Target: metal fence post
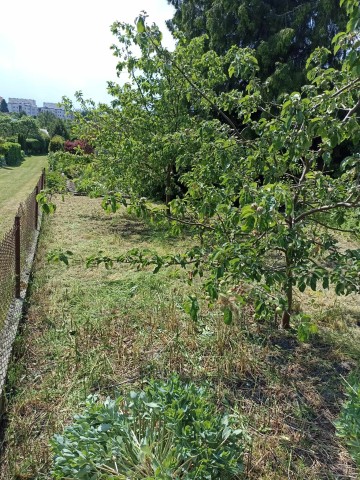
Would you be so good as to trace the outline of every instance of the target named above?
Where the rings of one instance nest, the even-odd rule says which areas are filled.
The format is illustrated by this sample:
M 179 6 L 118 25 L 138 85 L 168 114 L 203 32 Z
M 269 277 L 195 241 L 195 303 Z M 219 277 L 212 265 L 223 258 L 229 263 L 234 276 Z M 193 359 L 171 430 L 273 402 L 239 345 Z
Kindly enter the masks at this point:
M 21 266 L 20 257 L 21 253 L 20 240 L 20 217 L 18 214 L 15 218 L 15 225 L 14 223 L 15 229 L 15 296 L 16 298 L 20 298 L 20 270 Z
M 42 171 L 41 184 L 41 188 L 44 189 L 45 187 L 45 169 L 44 167 Z
M 36 198 L 39 193 L 39 187 L 38 184 L 35 188 L 35 228 L 37 231 L 38 227 L 38 216 L 39 212 L 38 207 L 38 203 L 36 199 Z

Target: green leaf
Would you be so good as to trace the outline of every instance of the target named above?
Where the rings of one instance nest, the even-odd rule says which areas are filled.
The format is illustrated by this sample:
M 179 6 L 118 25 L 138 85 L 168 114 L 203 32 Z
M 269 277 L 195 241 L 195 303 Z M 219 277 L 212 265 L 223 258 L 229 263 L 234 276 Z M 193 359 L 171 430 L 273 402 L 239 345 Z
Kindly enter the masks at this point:
M 226 325 L 230 325 L 232 322 L 233 318 L 233 314 L 230 308 L 226 308 L 224 311 L 224 313 L 223 320 Z
M 243 219 L 245 219 L 249 217 L 254 215 L 254 208 L 250 205 L 245 205 L 241 210 L 241 215 Z
M 207 291 L 209 295 L 212 300 L 216 300 L 218 297 L 218 291 L 214 284 L 213 283 L 209 283 L 206 288 Z
M 259 302 L 256 303 L 255 312 L 259 315 L 264 311 L 266 306 L 264 302 L 259 301 Z
M 306 288 L 306 284 L 303 280 L 298 284 L 298 288 L 300 292 L 304 292 Z
M 348 156 L 350 157 L 346 157 L 341 163 L 340 167 L 341 171 L 345 171 L 347 167 L 353 167 L 357 164 L 360 163 L 360 158 L 358 158 L 354 156 Z
M 160 405 L 158 403 L 152 402 L 144 402 L 144 404 L 150 408 L 160 408 Z
M 183 306 L 185 312 L 190 315 L 191 318 L 195 323 L 198 319 L 198 313 L 200 308 L 198 302 L 197 298 L 194 296 L 189 296 L 189 300 L 186 301 Z
M 337 283 L 335 287 L 335 293 L 338 295 L 343 295 L 345 291 L 345 285 L 342 283 Z
M 228 68 L 228 73 L 230 78 L 234 75 L 235 71 L 235 69 L 234 65 L 230 65 L 229 70 Z
M 313 291 L 316 291 L 317 281 L 317 279 L 315 275 L 312 275 L 312 276 L 309 283 L 310 286 Z
M 46 203 L 45 203 L 41 205 L 41 207 L 44 212 L 44 213 L 49 214 L 50 214 L 50 206 Z
M 112 427 L 112 425 L 110 424 L 106 424 L 104 423 L 100 425 L 99 424 L 98 431 L 105 432 L 109 431 Z
M 311 317 L 307 315 L 301 315 L 300 318 L 300 322 L 297 329 L 297 333 L 298 339 L 302 342 L 308 342 L 312 335 L 316 334 L 318 332 L 318 328 L 316 324 L 311 321 Z
M 145 32 L 145 27 L 144 18 L 140 16 L 137 21 L 136 25 L 137 27 L 137 31 L 138 33 L 142 33 Z
M 154 274 L 158 273 L 161 267 L 161 264 L 157 264 L 159 265 L 156 265 L 152 273 Z

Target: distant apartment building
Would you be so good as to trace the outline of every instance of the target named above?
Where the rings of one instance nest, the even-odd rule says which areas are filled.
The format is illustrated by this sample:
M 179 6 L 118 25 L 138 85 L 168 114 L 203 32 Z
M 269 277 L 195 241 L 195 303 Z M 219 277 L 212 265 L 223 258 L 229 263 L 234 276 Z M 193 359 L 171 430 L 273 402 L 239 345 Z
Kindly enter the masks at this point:
M 66 115 L 64 107 L 59 107 L 57 103 L 45 102 L 43 103 L 43 107 L 37 107 L 36 101 L 31 99 L 13 98 L 9 98 L 8 107 L 9 113 L 19 113 L 24 112 L 30 116 L 36 116 L 42 112 L 49 112 L 55 115 L 58 119 L 73 118 L 70 116 Z
M 57 118 L 64 119 L 66 118 L 65 110 L 63 107 L 59 107 L 57 103 L 44 102 L 42 107 L 39 108 L 39 113 L 42 112 L 49 112 L 55 115 Z
M 36 105 L 36 101 L 31 99 L 11 98 L 9 98 L 8 105 L 9 114 L 10 113 L 18 113 L 25 112 L 27 115 L 32 116 L 37 116 L 38 114 L 38 108 Z

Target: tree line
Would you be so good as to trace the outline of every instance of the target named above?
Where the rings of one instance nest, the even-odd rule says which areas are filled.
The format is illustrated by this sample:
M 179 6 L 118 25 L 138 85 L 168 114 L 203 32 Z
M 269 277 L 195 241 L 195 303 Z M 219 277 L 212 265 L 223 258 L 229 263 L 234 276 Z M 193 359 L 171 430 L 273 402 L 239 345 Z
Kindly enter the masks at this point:
M 70 138 L 70 122 L 57 118 L 52 112 L 41 112 L 36 118 L 28 116 L 24 113 L 6 113 L 4 107 L 0 114 L 0 156 L 9 164 L 15 164 L 21 161 L 25 154 L 47 154 L 49 150 L 53 150 L 53 145 L 57 145 L 59 142 L 63 144 L 65 140 Z

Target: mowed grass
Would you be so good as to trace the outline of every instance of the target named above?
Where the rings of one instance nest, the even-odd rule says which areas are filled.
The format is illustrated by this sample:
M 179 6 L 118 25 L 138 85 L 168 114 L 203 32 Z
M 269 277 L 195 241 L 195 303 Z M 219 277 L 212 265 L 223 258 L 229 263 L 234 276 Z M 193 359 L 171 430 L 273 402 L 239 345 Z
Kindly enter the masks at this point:
M 272 480 L 287 479 L 358 479 L 354 465 L 335 434 L 334 423 L 343 400 L 343 378 L 360 365 L 359 297 L 337 298 L 329 292 L 298 296 L 298 300 L 319 326 L 319 332 L 307 343 L 299 342 L 295 333 L 278 331 L 275 326 L 254 322 L 251 305 L 241 310 L 238 321 L 227 327 L 222 321 L 221 305 L 208 306 L 201 298 L 200 287 L 187 285 L 187 272 L 176 268 L 165 269 L 156 274 L 127 265 L 120 265 L 110 270 L 103 268 L 85 269 L 85 257 L 100 250 L 107 254 L 116 255 L 135 247 L 156 249 L 160 253 L 177 251 L 195 239 L 170 239 L 164 231 L 154 231 L 124 211 L 108 216 L 102 211 L 99 200 L 69 196 L 63 204 L 59 198 L 56 215 L 45 219 L 39 248 L 26 321 L 17 340 L 8 386 L 8 420 L 3 455 L 0 461 L 0 479 L 6 480 L 51 478 L 51 455 L 48 439 L 71 421 L 73 414 L 79 412 L 87 395 L 95 393 L 105 397 L 142 386 L 150 377 L 165 378 L 173 372 L 199 383 L 205 382 L 212 388 L 219 410 L 239 411 L 253 440 L 247 448 L 244 478 Z M 184 313 L 183 306 L 190 293 L 199 293 L 201 313 L 196 324 Z M 74 254 L 69 266 L 47 263 L 47 254 L 55 249 L 72 250 Z
M 9 166 L 0 168 L 0 227 L 2 231 L 6 231 L 12 224 L 19 205 L 22 201 L 26 200 L 27 196 L 32 192 L 35 187 L 36 183 L 40 176 L 43 168 L 47 166 L 47 156 L 33 156 L 31 157 L 26 157 L 20 165 L 16 166 Z

